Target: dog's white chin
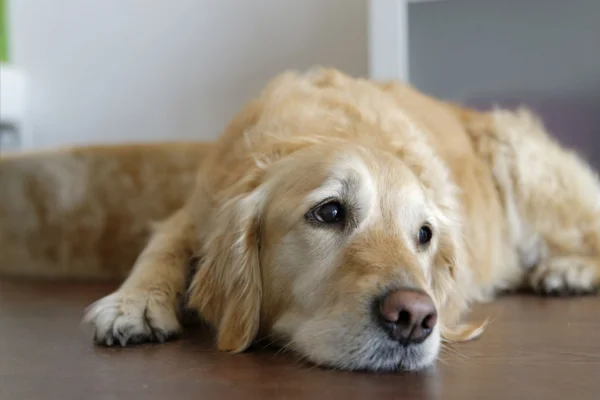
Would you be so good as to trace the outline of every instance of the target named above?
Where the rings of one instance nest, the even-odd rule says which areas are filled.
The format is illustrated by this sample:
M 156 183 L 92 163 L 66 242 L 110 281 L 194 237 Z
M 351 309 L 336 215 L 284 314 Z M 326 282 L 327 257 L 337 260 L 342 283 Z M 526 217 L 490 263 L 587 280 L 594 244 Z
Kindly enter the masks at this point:
M 435 362 L 439 353 L 441 339 L 437 326 L 423 343 L 404 347 L 389 338 L 386 333 L 377 326 L 353 324 L 349 321 L 337 325 L 332 321 L 322 321 L 310 321 L 302 324 L 293 330 L 286 329 L 292 335 L 286 335 L 280 330 L 280 334 L 291 339 L 289 348 L 293 349 L 303 358 L 315 364 L 331 368 L 345 370 L 385 371 L 418 371 L 432 366 Z M 277 324 L 281 329 L 283 324 Z

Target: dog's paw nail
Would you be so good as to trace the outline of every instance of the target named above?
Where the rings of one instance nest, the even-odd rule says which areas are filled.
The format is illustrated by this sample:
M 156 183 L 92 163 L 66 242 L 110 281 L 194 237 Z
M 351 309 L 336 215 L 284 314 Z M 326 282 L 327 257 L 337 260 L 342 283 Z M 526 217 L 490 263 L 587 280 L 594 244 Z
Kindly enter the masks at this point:
M 164 343 L 169 335 L 159 330 L 154 331 L 154 335 L 156 339 L 159 343 Z

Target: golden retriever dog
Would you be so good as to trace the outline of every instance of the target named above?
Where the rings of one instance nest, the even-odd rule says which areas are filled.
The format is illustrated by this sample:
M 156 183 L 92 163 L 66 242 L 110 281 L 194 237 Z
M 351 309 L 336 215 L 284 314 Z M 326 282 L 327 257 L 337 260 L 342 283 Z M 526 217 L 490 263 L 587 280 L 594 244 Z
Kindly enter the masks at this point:
M 419 370 L 435 363 L 442 341 L 470 340 L 481 334 L 486 321 L 465 322 L 463 318 L 471 303 L 491 299 L 498 292 L 526 288 L 545 294 L 590 293 L 600 284 L 600 183 L 584 161 L 553 139 L 533 115 L 525 110 L 479 112 L 436 100 L 400 82 L 379 82 L 353 78 L 333 69 L 314 69 L 306 73 L 286 72 L 272 80 L 258 97 L 243 107 L 201 162 L 195 184 L 184 204 L 160 224 L 135 262 L 132 271 L 117 291 L 91 304 L 84 319 L 94 326 L 96 342 L 108 346 L 167 340 L 182 331 L 178 307 L 181 298 L 215 329 L 218 350 L 241 353 L 260 338 L 279 344 L 314 364 L 347 370 Z M 189 280 L 191 258 L 199 260 Z

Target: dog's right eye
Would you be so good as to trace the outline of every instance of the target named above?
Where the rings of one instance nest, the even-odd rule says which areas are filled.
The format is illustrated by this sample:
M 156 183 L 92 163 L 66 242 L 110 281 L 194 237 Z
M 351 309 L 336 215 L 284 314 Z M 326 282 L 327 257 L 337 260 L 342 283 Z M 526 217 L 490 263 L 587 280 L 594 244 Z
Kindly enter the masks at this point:
M 341 222 L 345 217 L 345 210 L 343 206 L 338 200 L 333 200 L 326 203 L 322 204 L 318 206 L 308 213 L 307 217 L 312 220 L 318 222 L 326 224 L 332 224 Z

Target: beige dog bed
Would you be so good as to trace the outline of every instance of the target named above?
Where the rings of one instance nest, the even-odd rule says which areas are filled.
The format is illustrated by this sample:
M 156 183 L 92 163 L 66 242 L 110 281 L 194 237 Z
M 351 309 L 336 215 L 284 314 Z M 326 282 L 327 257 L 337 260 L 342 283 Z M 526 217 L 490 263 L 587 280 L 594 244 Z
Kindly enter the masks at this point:
M 0 157 L 0 270 L 3 274 L 55 278 L 68 277 L 89 278 L 120 278 L 126 275 L 148 236 L 153 221 L 159 221 L 182 205 L 192 187 L 199 164 L 210 149 L 210 145 L 205 143 L 154 143 L 144 144 L 78 147 L 31 153 L 24 153 Z

